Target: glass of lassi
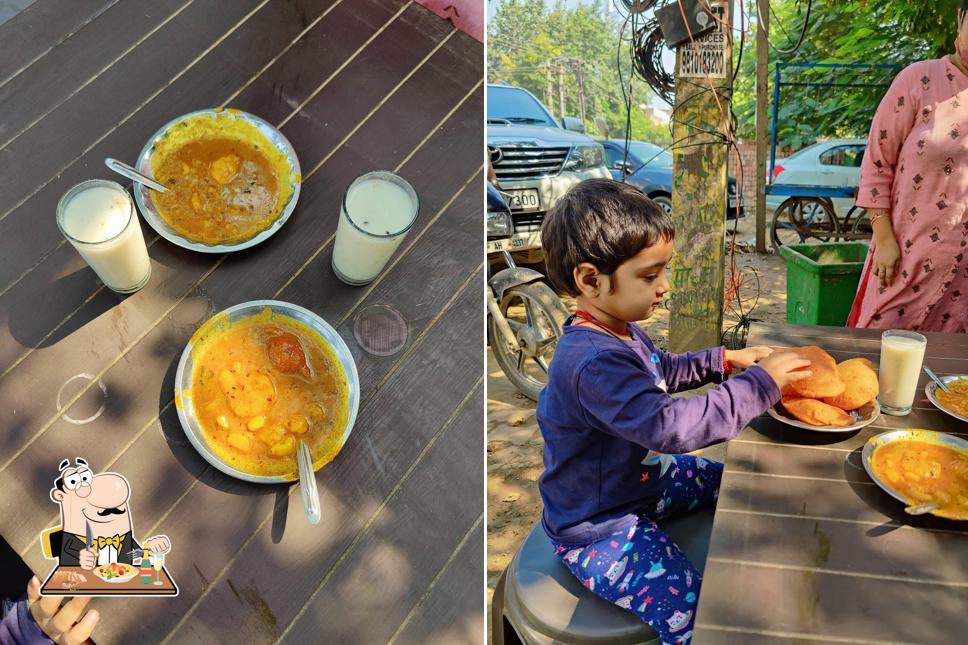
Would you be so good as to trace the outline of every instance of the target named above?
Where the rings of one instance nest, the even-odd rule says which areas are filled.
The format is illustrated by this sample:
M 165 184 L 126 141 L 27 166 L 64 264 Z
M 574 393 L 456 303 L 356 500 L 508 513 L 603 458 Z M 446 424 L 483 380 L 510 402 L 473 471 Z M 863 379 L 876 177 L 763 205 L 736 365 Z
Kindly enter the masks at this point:
M 879 375 L 879 386 L 880 392 L 878 397 L 883 413 L 898 416 L 908 415 L 911 411 L 917 388 L 927 341 L 926 337 L 916 332 L 897 330 L 889 330 L 882 333 L 881 340 Z
M 419 207 L 419 200 L 412 186 L 396 174 L 384 171 L 375 171 L 364 174 L 352 182 L 343 197 L 333 253 L 332 267 L 339 280 L 351 285 L 362 285 L 370 283 L 379 275 L 414 223 Z
M 109 289 L 121 293 L 132 293 L 144 287 L 150 277 L 151 266 L 144 239 L 133 201 L 123 187 L 115 182 L 103 180 L 89 180 L 76 185 L 65 193 L 59 202 L 56 211 L 56 221 L 61 232 L 80 254 Z

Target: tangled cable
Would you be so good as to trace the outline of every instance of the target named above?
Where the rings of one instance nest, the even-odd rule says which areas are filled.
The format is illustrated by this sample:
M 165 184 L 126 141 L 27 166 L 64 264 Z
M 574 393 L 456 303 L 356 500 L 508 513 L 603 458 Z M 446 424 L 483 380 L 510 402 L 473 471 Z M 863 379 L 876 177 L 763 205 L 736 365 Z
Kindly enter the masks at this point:
M 675 79 L 672 73 L 666 70 L 663 65 L 662 54 L 665 43 L 658 21 L 654 18 L 646 21 L 633 35 L 631 42 L 632 66 L 635 74 L 649 85 L 661 99 L 671 106 L 675 99 Z

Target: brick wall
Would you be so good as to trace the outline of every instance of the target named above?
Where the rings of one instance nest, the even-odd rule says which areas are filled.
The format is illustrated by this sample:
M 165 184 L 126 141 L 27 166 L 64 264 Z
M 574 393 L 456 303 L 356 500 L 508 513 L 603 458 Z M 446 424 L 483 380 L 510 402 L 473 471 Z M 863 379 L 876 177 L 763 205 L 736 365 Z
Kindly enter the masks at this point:
M 729 151 L 728 172 L 739 181 L 740 175 L 739 157 L 742 157 L 743 167 L 743 192 L 746 202 L 746 207 L 750 209 L 755 208 L 755 200 L 756 178 L 755 172 L 756 166 L 756 145 L 754 141 L 737 140 L 737 147 L 731 147 Z M 778 149 L 776 153 L 778 159 L 789 155 L 791 151 Z M 765 178 L 768 169 L 769 149 L 767 147 L 767 162 L 762 171 Z

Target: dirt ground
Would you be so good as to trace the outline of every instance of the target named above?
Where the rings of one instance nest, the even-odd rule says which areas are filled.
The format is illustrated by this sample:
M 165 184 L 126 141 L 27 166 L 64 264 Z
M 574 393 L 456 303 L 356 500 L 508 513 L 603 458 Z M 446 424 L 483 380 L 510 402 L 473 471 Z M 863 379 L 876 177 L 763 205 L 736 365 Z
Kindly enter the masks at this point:
M 488 482 L 488 604 L 493 589 L 500 575 L 531 528 L 539 519 L 542 506 L 535 482 L 542 471 L 542 439 L 535 420 L 535 404 L 516 391 L 504 375 L 488 349 L 487 378 L 488 416 L 487 424 Z M 747 312 L 755 297 L 756 287 L 753 270 L 759 278 L 759 299 L 749 315 L 754 319 L 770 322 L 786 322 L 786 276 L 785 263 L 779 255 L 754 253 L 755 221 L 749 216 L 740 220 L 735 237 L 737 241 L 736 266 L 743 281 L 738 291 Z M 664 309 L 642 324 L 659 347 L 665 348 L 668 339 L 669 313 Z M 735 313 L 726 312 L 723 331 L 732 327 L 738 318 Z M 574 299 L 564 298 L 565 305 L 574 312 Z

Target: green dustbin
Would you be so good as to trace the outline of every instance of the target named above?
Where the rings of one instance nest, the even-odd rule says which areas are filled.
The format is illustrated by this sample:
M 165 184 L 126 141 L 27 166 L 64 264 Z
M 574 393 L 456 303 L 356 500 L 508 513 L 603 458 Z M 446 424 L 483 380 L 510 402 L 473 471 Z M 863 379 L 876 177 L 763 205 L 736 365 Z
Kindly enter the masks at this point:
M 851 308 L 868 251 L 868 245 L 861 242 L 806 244 L 785 245 L 780 247 L 780 254 L 785 258 L 787 266 L 787 321 L 795 324 L 841 326 L 845 324 Z

